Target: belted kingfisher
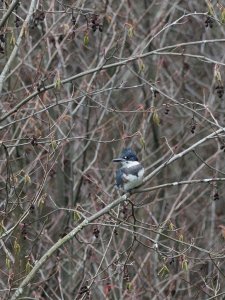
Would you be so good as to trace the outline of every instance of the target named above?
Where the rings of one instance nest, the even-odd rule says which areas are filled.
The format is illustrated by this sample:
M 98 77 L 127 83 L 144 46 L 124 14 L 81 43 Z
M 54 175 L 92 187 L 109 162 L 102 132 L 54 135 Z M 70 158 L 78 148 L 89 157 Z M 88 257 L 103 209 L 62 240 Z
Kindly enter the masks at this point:
M 124 148 L 119 158 L 113 159 L 113 162 L 120 162 L 122 165 L 122 167 L 117 169 L 116 174 L 116 186 L 119 188 L 125 190 L 123 191 L 128 191 L 140 185 L 142 182 L 143 177 L 144 173 L 144 169 L 142 165 L 140 164 L 136 155 L 130 148 Z

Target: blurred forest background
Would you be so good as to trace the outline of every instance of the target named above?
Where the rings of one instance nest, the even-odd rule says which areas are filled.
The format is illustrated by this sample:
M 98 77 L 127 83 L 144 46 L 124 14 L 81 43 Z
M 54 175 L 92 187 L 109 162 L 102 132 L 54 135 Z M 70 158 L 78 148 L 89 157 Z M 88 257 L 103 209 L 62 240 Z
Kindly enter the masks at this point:
M 149 299 L 153 300 L 176 299 L 225 299 L 225 207 L 224 203 L 225 159 L 224 123 L 225 119 L 224 85 L 225 71 L 225 5 L 224 1 L 108 0 L 66 0 L 0 0 L 0 11 L 0 195 L 0 299 Z M 124 147 L 132 147 L 145 167 L 146 178 L 143 185 L 131 194 L 127 202 L 114 187 L 116 166 L 111 160 L 118 156 Z M 55 243 L 68 237 L 69 232 L 91 216 L 91 221 L 69 240 L 59 245 Z M 110 205 L 117 199 L 123 199 L 113 207 L 110 211 Z M 38 266 L 39 261 L 45 254 L 48 259 Z M 48 255 L 49 249 L 55 245 L 55 250 Z

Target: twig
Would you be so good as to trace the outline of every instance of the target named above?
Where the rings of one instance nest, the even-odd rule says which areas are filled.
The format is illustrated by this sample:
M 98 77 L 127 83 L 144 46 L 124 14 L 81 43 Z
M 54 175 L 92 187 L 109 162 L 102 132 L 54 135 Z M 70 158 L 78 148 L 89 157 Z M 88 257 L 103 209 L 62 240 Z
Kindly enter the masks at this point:
M 31 271 L 25 278 L 15 292 L 11 298 L 11 300 L 16 300 L 23 292 L 24 287 L 28 284 L 39 270 L 41 267 L 54 252 L 64 244 L 70 240 L 79 232 L 89 224 L 111 210 L 111 209 L 115 207 L 126 200 L 127 198 L 127 194 L 126 194 L 114 201 L 101 210 L 91 216 L 91 217 L 87 218 L 80 224 L 76 227 L 69 233 L 61 239 L 58 240 L 41 258 L 35 265 Z
M 8 59 L 7 63 L 6 63 L 2 72 L 0 76 L 0 95 L 1 93 L 3 88 L 3 84 L 5 80 L 5 78 L 16 55 L 18 51 L 20 44 L 22 41 L 23 36 L 27 26 L 36 6 L 36 4 L 37 0 L 32 0 L 30 6 L 28 13 L 25 20 L 23 24 L 18 38 L 15 44 L 14 48 L 11 53 L 10 57 Z
M 191 180 L 181 181 L 168 183 L 164 184 L 149 188 L 143 189 L 141 189 L 135 190 L 135 193 L 138 193 L 147 192 L 159 189 L 168 187 L 172 187 L 181 185 L 190 184 L 204 183 L 208 183 L 218 181 L 225 181 L 225 178 L 204 178 L 206 179 Z
M 192 45 L 221 42 L 225 42 L 225 39 L 214 39 L 212 40 L 205 40 L 183 43 L 177 44 L 157 49 L 158 50 L 151 51 L 141 55 L 137 55 L 133 57 L 128 58 L 118 62 L 106 65 L 101 65 L 97 67 L 80 73 L 72 76 L 63 80 L 61 80 L 61 84 L 63 85 L 77 79 L 87 75 L 95 73 L 100 71 L 103 70 L 109 69 L 114 67 L 126 65 L 126 64 L 138 59 L 147 57 L 161 51 Z M 53 88 L 55 88 L 55 83 L 48 85 L 43 88 L 39 91 L 36 91 L 26 98 L 24 99 L 20 102 L 12 109 L 0 118 L 0 122 L 4 121 L 7 118 L 12 114 L 16 112 L 18 109 L 24 105 L 41 92 L 43 92 Z M 0 92 L 1 94 L 3 82 L 7 71 L 5 71 L 6 67 L 9 68 L 8 64 L 12 61 L 11 57 L 10 57 L 0 77 Z M 15 52 L 15 56 L 18 48 L 16 45 L 11 55 Z
M 8 9 L 4 15 L 3 16 L 0 22 L 0 30 L 1 30 L 3 26 L 4 26 L 6 22 L 13 10 L 19 2 L 19 0 L 13 0 L 8 8 Z
M 56 242 L 40 259 L 35 265 L 31 271 L 25 278 L 15 292 L 11 299 L 14 300 L 18 298 L 22 293 L 24 288 L 32 279 L 41 267 L 54 252 L 64 244 L 74 237 L 74 236 L 93 221 L 97 219 L 103 215 L 107 213 L 113 208 L 124 202 L 128 198 L 129 193 L 127 193 L 117 199 L 90 217 L 85 219 L 85 220 L 64 237 Z M 205 137 L 194 144 L 185 150 L 177 154 L 170 159 L 168 161 L 157 168 L 144 179 L 144 183 L 148 181 L 154 176 L 159 173 L 159 171 L 165 167 L 188 153 L 198 146 L 214 136 L 225 130 L 225 128 L 222 128 Z

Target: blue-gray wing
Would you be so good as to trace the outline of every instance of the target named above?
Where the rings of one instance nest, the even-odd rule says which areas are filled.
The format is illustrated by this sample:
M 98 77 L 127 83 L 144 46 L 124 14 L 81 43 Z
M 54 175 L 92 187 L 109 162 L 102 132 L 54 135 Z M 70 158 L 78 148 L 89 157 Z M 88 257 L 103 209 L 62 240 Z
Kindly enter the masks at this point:
M 127 168 L 122 168 L 122 172 L 126 174 L 126 175 L 130 174 L 136 176 L 138 176 L 139 171 L 143 168 L 141 164 L 140 164 Z
M 117 169 L 116 174 L 116 183 L 117 187 L 122 187 L 124 182 L 123 179 L 123 172 L 121 168 L 119 169 Z

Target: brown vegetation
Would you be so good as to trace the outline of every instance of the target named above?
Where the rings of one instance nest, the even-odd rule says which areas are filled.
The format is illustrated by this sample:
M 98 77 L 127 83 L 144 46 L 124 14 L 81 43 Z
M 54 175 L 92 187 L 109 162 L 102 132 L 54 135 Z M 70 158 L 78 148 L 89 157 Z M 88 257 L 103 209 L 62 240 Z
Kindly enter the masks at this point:
M 12 1 L 0 0 L 0 132 L 1 136 L 0 185 L 0 244 L 1 248 L 0 271 L 0 299 L 7 299 L 91 299 L 221 299 L 225 293 L 224 241 L 225 213 L 224 205 L 225 157 L 224 121 L 225 11 L 222 1 L 162 1 L 150 0 L 135 1 L 127 0 L 75 1 L 47 0 Z M 115 165 L 111 162 L 125 146 L 132 147 L 145 167 L 145 178 L 142 186 L 130 193 L 124 194 L 114 189 Z

